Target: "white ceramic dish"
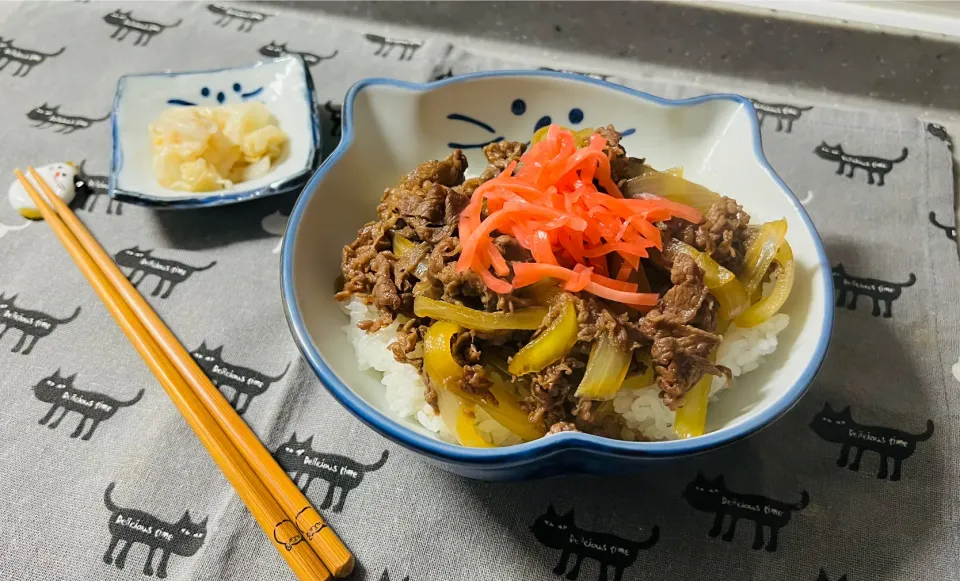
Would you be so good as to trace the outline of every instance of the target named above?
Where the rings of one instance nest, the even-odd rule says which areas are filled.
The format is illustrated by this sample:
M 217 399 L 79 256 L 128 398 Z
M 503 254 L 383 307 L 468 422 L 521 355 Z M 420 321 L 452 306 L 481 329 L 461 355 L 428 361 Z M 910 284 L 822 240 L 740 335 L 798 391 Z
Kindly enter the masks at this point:
M 198 207 L 225 204 L 289 191 L 305 181 L 315 168 L 320 150 L 319 123 L 313 97 L 313 83 L 306 65 L 299 57 L 289 56 L 247 66 L 213 71 L 141 74 L 121 77 L 117 88 L 112 115 L 113 149 L 108 193 L 113 197 L 135 204 L 172 208 Z M 161 187 L 153 172 L 149 126 L 167 107 L 197 105 L 210 106 L 242 102 L 252 99 L 260 100 L 277 119 L 281 128 L 289 137 L 287 152 L 268 174 L 260 178 L 236 184 L 230 188 L 213 192 L 182 192 Z
M 819 237 L 803 208 L 763 157 L 755 111 L 745 98 L 733 95 L 713 95 L 680 101 L 670 101 L 600 81 L 558 73 L 518 71 L 468 75 L 422 86 L 379 79 L 361 81 L 345 99 L 343 140 L 306 187 L 290 217 L 283 245 L 282 286 L 292 332 L 304 355 L 330 391 L 348 409 L 377 431 L 459 473 L 482 478 L 510 478 L 568 470 L 599 472 L 615 471 L 640 458 L 672 456 L 701 451 L 739 439 L 765 426 L 792 406 L 804 392 L 822 363 L 834 318 L 830 269 Z M 465 149 L 473 176 L 486 166 L 480 145 L 500 138 L 527 141 L 535 129 L 551 121 L 576 128 L 613 124 L 628 136 L 622 141 L 629 154 L 646 157 L 655 168 L 684 167 L 685 177 L 738 200 L 758 223 L 786 216 L 797 267 L 794 290 L 784 310 L 792 319 L 780 337 L 781 347 L 760 369 L 742 377 L 710 407 L 707 435 L 688 440 L 664 442 L 623 442 L 577 433 L 564 433 L 517 446 L 495 449 L 466 448 L 443 443 L 414 422 L 398 420 L 387 410 L 378 374 L 359 371 L 351 345 L 345 340 L 341 328 L 347 320 L 333 298 L 333 282 L 340 274 L 341 247 L 355 238 L 358 227 L 373 218 L 383 190 L 424 160 L 444 158 L 454 146 Z

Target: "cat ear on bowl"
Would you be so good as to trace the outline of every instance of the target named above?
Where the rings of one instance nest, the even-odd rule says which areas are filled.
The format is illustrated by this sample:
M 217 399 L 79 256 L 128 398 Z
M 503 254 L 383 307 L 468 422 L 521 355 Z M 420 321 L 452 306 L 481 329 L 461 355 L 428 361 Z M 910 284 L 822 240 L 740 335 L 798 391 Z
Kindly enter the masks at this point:
M 827 414 L 827 413 L 831 414 L 835 413 L 831 406 L 830 406 L 829 402 L 824 402 L 824 404 L 822 412 L 823 413 Z
M 552 503 L 548 506 L 546 513 L 549 516 L 556 516 L 556 512 Z
M 712 481 L 720 487 L 725 487 L 724 476 L 720 475 Z
M 74 373 L 68 377 L 64 378 L 63 379 L 68 382 L 73 382 L 73 381 L 77 375 L 77 373 Z
M 302 444 L 306 447 L 312 448 L 312 444 L 314 439 L 314 436 L 310 436 L 310 437 L 306 439 Z
M 848 404 L 847 406 L 840 410 L 839 414 L 848 418 L 852 416 L 851 412 L 851 408 Z

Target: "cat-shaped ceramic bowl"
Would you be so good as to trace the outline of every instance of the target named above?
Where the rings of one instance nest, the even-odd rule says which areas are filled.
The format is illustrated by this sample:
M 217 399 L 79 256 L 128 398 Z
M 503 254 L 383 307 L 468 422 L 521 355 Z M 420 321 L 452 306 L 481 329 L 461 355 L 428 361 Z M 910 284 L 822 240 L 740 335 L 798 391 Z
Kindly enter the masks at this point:
M 424 85 L 379 79 L 365 80 L 352 87 L 345 100 L 341 144 L 308 183 L 291 214 L 282 248 L 282 290 L 291 330 L 306 359 L 335 398 L 364 423 L 395 442 L 458 474 L 481 479 L 518 479 L 568 472 L 613 473 L 634 469 L 649 461 L 705 451 L 747 436 L 775 420 L 800 398 L 817 373 L 826 351 L 833 321 L 832 278 L 821 241 L 800 203 L 771 168 L 763 155 L 756 113 L 747 99 L 732 95 L 711 95 L 674 102 L 605 82 L 561 73 L 517 71 L 470 74 Z M 374 218 L 383 190 L 424 160 L 444 158 L 454 146 L 465 150 L 473 176 L 487 166 L 480 146 L 499 139 L 527 141 L 537 128 L 553 122 L 577 129 L 612 124 L 628 136 L 622 141 L 629 154 L 645 157 L 656 168 L 684 167 L 685 177 L 738 200 L 757 223 L 786 217 L 797 268 L 793 291 L 783 311 L 791 315 L 790 325 L 780 334 L 780 348 L 758 370 L 745 374 L 710 407 L 707 435 L 687 440 L 660 442 L 625 442 L 579 433 L 562 433 L 513 447 L 486 449 L 470 448 L 444 443 L 414 422 L 399 420 L 387 410 L 378 373 L 359 371 L 354 353 L 341 328 L 349 322 L 332 296 L 340 268 L 342 247 L 354 239 L 359 227 Z
M 319 118 L 315 104 L 313 83 L 306 65 L 299 56 L 287 56 L 246 66 L 210 71 L 127 75 L 119 79 L 112 114 L 113 150 L 109 182 L 109 195 L 123 201 L 141 205 L 174 209 L 222 205 L 291 191 L 300 188 L 315 170 L 321 150 Z M 152 149 L 149 127 L 167 108 L 194 105 L 211 107 L 246 102 L 251 100 L 261 101 L 278 121 L 280 127 L 288 136 L 286 151 L 265 176 L 211 192 L 184 192 L 165 188 L 158 183 L 152 167 Z

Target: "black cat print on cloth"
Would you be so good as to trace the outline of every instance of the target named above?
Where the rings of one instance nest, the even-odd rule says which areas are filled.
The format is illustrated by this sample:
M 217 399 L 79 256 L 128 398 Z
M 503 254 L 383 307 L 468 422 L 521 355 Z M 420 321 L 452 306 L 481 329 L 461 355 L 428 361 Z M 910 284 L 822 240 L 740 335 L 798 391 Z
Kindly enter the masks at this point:
M 141 388 L 135 396 L 128 400 L 122 401 L 100 393 L 77 389 L 74 385 L 76 374 L 64 378 L 58 369 L 55 373 L 39 381 L 33 388 L 35 397 L 41 402 L 51 404 L 49 409 L 39 421 L 39 425 L 45 425 L 55 430 L 69 412 L 76 412 L 82 417 L 69 437 L 89 440 L 100 423 L 111 418 L 119 409 L 133 406 L 142 399 L 145 390 Z M 53 422 L 49 421 L 59 409 L 61 414 Z M 89 421 L 89 428 L 83 432 Z
M 810 424 L 811 429 L 821 438 L 828 442 L 842 445 L 837 462 L 838 467 L 848 466 L 850 452 L 852 448 L 856 448 L 856 455 L 848 469 L 858 472 L 864 451 L 871 451 L 880 455 L 880 460 L 877 479 L 886 479 L 888 475 L 888 459 L 893 458 L 894 465 L 889 480 L 900 481 L 902 462 L 914 454 L 917 443 L 927 441 L 934 434 L 934 424 L 932 420 L 927 420 L 926 429 L 920 434 L 909 433 L 891 428 L 858 424 L 853 420 L 850 405 L 837 412 L 826 402 L 822 411 L 814 417 Z
M 849 154 L 844 151 L 841 144 L 831 146 L 823 142 L 813 151 L 817 156 L 825 160 L 839 163 L 836 175 L 841 175 L 847 168 L 847 177 L 852 178 L 856 169 L 864 169 L 867 174 L 867 183 L 871 185 L 885 186 L 885 176 L 892 170 L 895 165 L 907 159 L 909 150 L 904 146 L 899 157 L 894 159 L 886 159 L 878 157 L 872 157 Z
M 90 118 L 81 116 L 64 114 L 59 112 L 60 106 L 50 106 L 45 102 L 44 104 L 34 108 L 27 112 L 26 116 L 29 120 L 37 122 L 32 127 L 43 129 L 52 126 L 57 126 L 56 133 L 60 133 L 69 134 L 81 129 L 86 129 L 90 127 L 94 124 L 108 120 L 111 114 L 109 112 L 106 116 L 99 118 Z
M 722 475 L 712 480 L 706 478 L 699 471 L 695 480 L 688 484 L 683 496 L 692 507 L 698 510 L 715 514 L 713 526 L 709 531 L 711 538 L 721 535 L 725 516 L 730 516 L 730 524 L 728 530 L 722 535 L 722 540 L 729 542 L 733 540 L 738 520 L 743 519 L 753 521 L 755 525 L 755 534 L 752 549 L 759 550 L 765 547 L 768 552 L 777 551 L 779 531 L 791 521 L 792 512 L 804 509 L 809 503 L 809 496 L 806 490 L 801 492 L 801 501 L 792 504 L 775 500 L 759 495 L 735 493 L 727 489 Z M 764 527 L 770 528 L 770 538 L 764 545 Z
M 290 368 L 290 362 L 278 376 L 269 376 L 249 368 L 227 363 L 222 358 L 223 345 L 210 350 L 204 342 L 191 354 L 215 386 L 226 393 L 226 387 L 233 392 L 229 402 L 240 415 L 244 414 L 254 398 L 266 392 L 272 384 L 282 379 Z
M 931 211 L 928 216 L 931 224 L 937 228 L 943 230 L 949 240 L 956 241 L 957 239 L 957 231 L 956 227 L 951 227 L 940 223 L 936 218 L 936 213 L 933 211 Z
M 162 298 L 168 298 L 175 287 L 189 278 L 195 273 L 210 269 L 217 264 L 215 260 L 204 266 L 196 267 L 172 260 L 159 258 L 152 254 L 153 250 L 141 250 L 138 246 L 118 251 L 114 257 L 115 261 L 119 266 L 132 269 L 127 278 L 137 287 L 148 275 L 153 275 L 159 278 L 156 286 L 150 294 Z M 161 294 L 165 282 L 167 285 L 166 290 Z
M 46 53 L 14 45 L 15 39 L 6 39 L 0 35 L 0 71 L 3 71 L 10 63 L 15 63 L 19 66 L 11 75 L 15 77 L 24 77 L 28 75 L 33 68 L 43 63 L 48 59 L 58 56 L 64 52 L 67 47 L 63 47 L 52 53 Z
M 613 581 L 621 581 L 624 569 L 630 567 L 635 561 L 639 551 L 649 549 L 655 545 L 659 538 L 659 526 L 654 526 L 644 541 L 633 541 L 606 533 L 599 533 L 578 528 L 575 523 L 573 510 L 564 515 L 559 515 L 551 504 L 544 515 L 539 516 L 531 528 L 536 539 L 544 546 L 561 551 L 559 562 L 553 570 L 554 574 L 559 576 L 565 573 L 568 580 L 578 579 L 583 561 L 587 558 L 597 561 L 600 569 L 598 581 L 608 581 L 608 567 L 613 567 L 614 571 Z M 570 555 L 577 557 L 574 566 L 567 572 Z
M 379 580 L 380 581 L 390 581 L 391 579 L 388 570 L 385 569 L 382 574 Z M 409 581 L 409 576 L 404 576 L 402 580 L 399 581 Z
M 453 77 L 454 75 L 451 68 L 447 68 L 447 71 L 437 71 L 433 74 L 429 80 L 429 82 L 433 82 L 447 79 Z
M 98 201 L 102 196 L 107 198 L 106 214 L 122 215 L 123 203 L 109 196 L 109 178 L 105 175 L 95 175 L 87 174 L 85 170 L 85 159 L 78 165 L 74 185 L 77 193 L 84 196 L 82 205 L 78 208 L 92 213 Z
M 335 49 L 330 55 L 322 56 L 307 52 L 297 51 L 288 49 L 286 43 L 280 44 L 274 41 L 258 49 L 260 54 L 272 58 L 276 58 L 288 55 L 300 56 L 309 66 L 313 66 L 327 60 L 335 58 L 340 52 Z
M 892 303 L 900 297 L 903 289 L 914 285 L 917 279 L 914 274 L 910 272 L 908 281 L 903 283 L 893 283 L 871 278 L 859 278 L 847 274 L 842 263 L 838 263 L 832 270 L 835 290 L 837 294 L 836 306 L 840 307 L 846 305 L 848 310 L 856 310 L 859 295 L 865 295 L 871 298 L 873 302 L 872 316 L 881 316 L 881 305 L 883 305 L 883 318 L 892 318 Z M 848 292 L 850 297 L 848 302 Z
M 342 116 L 342 105 L 332 103 L 332 101 L 327 101 L 324 105 L 324 109 L 328 112 L 331 123 L 331 137 L 335 137 L 339 138 L 341 134 Z
M 65 318 L 57 318 L 40 311 L 25 309 L 15 304 L 19 295 L 14 295 L 8 298 L 0 291 L 0 341 L 11 328 L 21 333 L 19 339 L 12 349 L 12 352 L 27 355 L 31 353 L 38 340 L 51 334 L 60 326 L 71 322 L 77 318 L 81 311 L 81 307 L 77 306 L 73 313 Z
M 242 32 L 250 32 L 256 24 L 264 21 L 269 16 L 263 13 L 249 10 L 243 10 L 221 4 L 214 3 L 207 6 L 208 11 L 220 17 L 213 23 L 224 29 L 235 20 L 239 20 L 239 24 L 236 30 Z
M 103 556 L 103 562 L 108 565 L 113 564 L 119 569 L 124 569 L 130 549 L 136 544 L 143 544 L 149 549 L 142 571 L 145 576 L 167 577 L 167 569 L 171 553 L 183 557 L 190 557 L 196 554 L 202 546 L 207 536 L 207 517 L 200 522 L 195 523 L 187 510 L 176 522 L 167 522 L 144 511 L 120 507 L 113 502 L 112 495 L 116 483 L 110 483 L 104 492 L 104 504 L 110 512 L 108 527 L 111 538 L 109 545 Z M 159 551 L 160 557 L 155 569 L 153 562 L 155 554 Z M 117 547 L 120 551 L 115 554 Z
M 288 441 L 279 446 L 273 454 L 278 462 L 287 472 L 292 474 L 292 479 L 296 484 L 302 475 L 305 479 L 297 485 L 305 494 L 314 480 L 318 478 L 325 480 L 329 483 L 326 495 L 322 503 L 318 508 L 322 510 L 332 508 L 333 512 L 339 513 L 343 510 L 345 501 L 349 492 L 359 486 L 368 472 L 376 471 L 384 466 L 389 456 L 389 452 L 384 450 L 379 460 L 371 464 L 363 464 L 342 455 L 319 452 L 312 449 L 313 435 L 301 442 L 295 432 Z M 341 491 L 337 503 L 333 506 L 334 493 L 338 487 Z
M 811 110 L 813 107 L 800 107 L 788 104 L 770 103 L 765 103 L 751 98 L 750 100 L 756 111 L 759 124 L 762 128 L 764 120 L 768 117 L 772 117 L 776 119 L 777 124 L 776 131 L 781 132 L 791 133 L 794 121 L 798 120 L 801 116 L 803 112 Z
M 125 11 L 116 10 L 102 17 L 105 22 L 117 28 L 110 37 L 115 39 L 119 42 L 124 40 L 132 31 L 138 35 L 134 42 L 134 46 L 146 46 L 154 36 L 158 35 L 168 28 L 176 27 L 182 24 L 182 18 L 171 24 L 163 24 L 133 18 L 132 11 Z
M 845 574 L 839 577 L 834 580 L 831 580 L 823 569 L 821 567 L 819 575 L 816 581 L 843 581 L 847 581 L 847 575 Z
M 949 150 L 953 152 L 953 141 L 952 136 L 950 136 L 945 127 L 941 125 L 933 123 L 930 123 L 926 125 L 927 132 L 947 144 Z
M 369 33 L 364 35 L 366 40 L 377 45 L 377 49 L 373 55 L 385 58 L 396 48 L 400 49 L 398 60 L 403 61 L 408 61 L 412 60 L 415 54 L 424 43 L 423 41 L 399 39 Z

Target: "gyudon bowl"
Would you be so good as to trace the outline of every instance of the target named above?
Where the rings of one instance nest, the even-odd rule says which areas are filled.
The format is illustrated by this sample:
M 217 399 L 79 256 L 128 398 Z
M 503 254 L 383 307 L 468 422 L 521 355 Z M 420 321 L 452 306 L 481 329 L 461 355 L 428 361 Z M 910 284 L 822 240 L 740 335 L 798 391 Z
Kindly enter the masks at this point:
M 304 356 L 331 394 L 347 409 L 374 430 L 444 468 L 469 477 L 493 480 L 535 477 L 568 472 L 613 473 L 635 469 L 653 460 L 702 452 L 745 437 L 768 424 L 787 411 L 806 390 L 821 365 L 827 346 L 833 318 L 831 278 L 822 245 L 806 212 L 763 157 L 755 111 L 746 99 L 732 95 L 713 95 L 679 101 L 666 100 L 608 83 L 561 73 L 517 71 L 467 75 L 425 85 L 378 79 L 365 80 L 352 87 L 345 100 L 342 143 L 313 177 L 292 211 L 282 249 L 282 290 L 291 331 Z M 684 178 L 737 201 L 755 225 L 785 219 L 787 241 L 794 257 L 793 287 L 777 316 L 783 324 L 766 336 L 765 361 L 755 370 L 748 364 L 734 371 L 734 381 L 711 400 L 703 434 L 679 440 L 652 424 L 628 437 L 658 441 L 627 441 L 579 431 L 563 431 L 514 445 L 470 447 L 450 442 L 464 439 L 459 432 L 452 438 L 422 413 L 397 413 L 396 396 L 369 356 L 359 358 L 354 346 L 367 340 L 355 324 L 368 311 L 355 300 L 350 318 L 334 295 L 342 281 L 341 254 L 365 223 L 375 220 L 384 191 L 425 161 L 446 159 L 454 149 L 462 150 L 468 163 L 467 178 L 480 175 L 488 165 L 483 146 L 508 141 L 528 143 L 535 132 L 555 124 L 577 131 L 613 125 L 620 132 L 626 153 L 657 169 L 682 168 Z M 633 428 L 646 417 L 638 398 L 624 401 L 625 387 L 605 409 L 619 411 Z M 674 416 L 654 397 L 661 418 L 669 425 Z M 734 361 L 719 350 L 712 354 L 719 364 Z M 733 333 L 737 326 L 721 326 L 716 333 Z M 760 300 L 759 286 L 750 300 Z M 487 200 L 483 216 L 491 211 Z

